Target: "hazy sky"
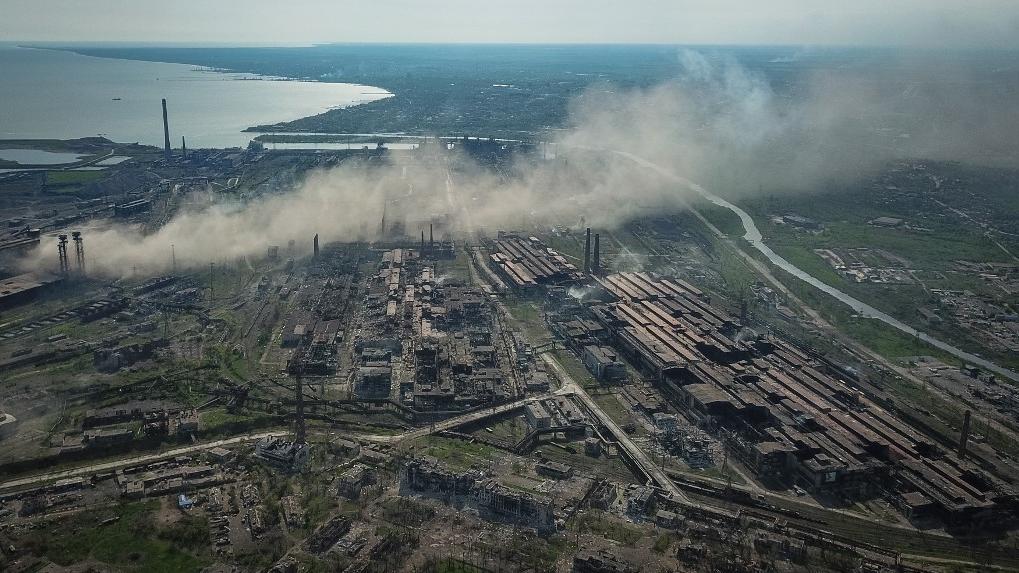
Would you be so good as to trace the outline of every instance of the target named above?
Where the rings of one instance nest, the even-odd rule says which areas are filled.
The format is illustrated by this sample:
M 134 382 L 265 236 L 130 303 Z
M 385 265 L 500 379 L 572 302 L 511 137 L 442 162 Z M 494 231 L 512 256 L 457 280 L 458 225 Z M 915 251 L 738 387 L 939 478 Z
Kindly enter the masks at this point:
M 194 42 L 275 44 L 337 42 L 613 42 L 712 44 L 844 44 L 1019 48 L 1019 0 L 355 0 L 0 0 L 0 40 Z

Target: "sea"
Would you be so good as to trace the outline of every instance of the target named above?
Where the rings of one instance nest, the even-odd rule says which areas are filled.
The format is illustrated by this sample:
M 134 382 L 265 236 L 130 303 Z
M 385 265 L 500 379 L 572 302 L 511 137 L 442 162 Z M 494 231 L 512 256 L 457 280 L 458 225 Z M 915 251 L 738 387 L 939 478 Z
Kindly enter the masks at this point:
M 351 106 L 393 96 L 384 89 L 356 84 L 298 81 L 202 69 L 188 65 L 90 57 L 66 51 L 0 44 L 0 139 L 65 139 L 100 136 L 119 142 L 163 146 L 161 98 L 167 98 L 171 143 L 177 149 L 184 135 L 189 148 L 244 147 L 258 133 L 244 132 L 249 126 L 274 124 L 319 114 L 334 108 Z

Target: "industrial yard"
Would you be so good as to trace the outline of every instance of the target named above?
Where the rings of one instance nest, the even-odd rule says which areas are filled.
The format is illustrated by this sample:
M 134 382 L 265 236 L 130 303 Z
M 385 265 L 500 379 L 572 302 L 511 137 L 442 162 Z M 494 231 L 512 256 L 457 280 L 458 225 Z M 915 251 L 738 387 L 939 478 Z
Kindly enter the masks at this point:
M 975 571 L 1019 568 L 1016 528 L 1019 511 L 1019 397 L 1009 375 L 1019 343 L 1016 314 L 1017 268 L 1006 246 L 1013 221 L 986 204 L 961 205 L 951 191 L 980 183 L 980 176 L 947 164 L 894 161 L 873 176 L 851 216 L 811 198 L 758 194 L 746 202 L 768 241 L 797 266 L 905 321 L 899 330 L 846 309 L 748 249 L 749 226 L 707 194 L 626 150 L 469 135 L 254 133 L 246 147 L 194 149 L 173 130 L 175 101 L 161 100 L 162 147 L 92 137 L 70 140 L 0 140 L 9 157 L 0 175 L 0 571 L 108 571 L 579 571 Z M 289 123 L 391 126 L 409 118 L 372 113 L 429 105 L 388 96 L 378 103 Z M 457 125 L 490 104 L 415 118 L 422 125 Z M 920 338 L 920 327 L 974 352 L 970 361 Z M 435 93 L 449 93 L 473 65 L 442 76 Z M 946 216 L 981 222 L 979 234 L 950 230 Z M 511 83 L 469 87 L 514 102 Z M 378 78 L 413 84 L 402 64 Z M 566 99 L 551 97 L 539 107 L 559 118 Z M 613 58 L 612 73 L 630 72 Z
M 718 263 L 720 245 L 692 219 L 681 235 L 651 217 L 622 230 L 530 223 L 519 228 L 466 232 L 459 222 L 471 216 L 455 182 L 466 158 L 496 165 L 529 147 L 466 141 L 402 151 L 375 148 L 324 152 L 273 152 L 254 144 L 246 150 L 177 152 L 91 141 L 127 158 L 71 194 L 40 191 L 53 208 L 37 206 L 40 180 L 32 171 L 0 175 L 12 213 L 3 225 L 7 268 L 40 248 L 46 271 L 12 274 L 1 283 L 0 528 L 5 571 L 28 571 L 89 562 L 164 570 L 228 567 L 269 571 L 419 569 L 624 571 L 735 567 L 741 570 L 924 570 L 962 554 L 977 563 L 1019 565 L 1010 540 L 1018 502 L 1010 454 L 1012 392 L 980 372 L 952 374 L 956 366 L 916 359 L 914 375 L 965 403 L 965 411 L 909 407 L 929 400 L 895 391 L 877 363 L 861 365 L 854 354 L 821 354 L 801 340 L 814 328 L 759 281 L 754 283 L 755 311 L 731 296 L 732 269 Z M 364 171 L 396 159 L 403 165 L 402 184 L 384 192 L 380 217 L 362 224 L 356 241 L 326 241 L 311 227 L 260 254 L 198 263 L 168 244 L 158 273 L 137 268 L 114 279 L 105 274 L 89 239 L 121 221 L 153 231 L 186 209 L 277 193 L 312 169 L 341 165 Z M 77 531 L 78 541 L 43 539 L 38 530 Z M 826 254 L 848 270 L 847 251 Z M 635 252 L 660 258 L 637 267 Z M 121 539 L 123 547 L 101 544 L 102 538 Z M 972 381 L 961 394 L 958 375 Z

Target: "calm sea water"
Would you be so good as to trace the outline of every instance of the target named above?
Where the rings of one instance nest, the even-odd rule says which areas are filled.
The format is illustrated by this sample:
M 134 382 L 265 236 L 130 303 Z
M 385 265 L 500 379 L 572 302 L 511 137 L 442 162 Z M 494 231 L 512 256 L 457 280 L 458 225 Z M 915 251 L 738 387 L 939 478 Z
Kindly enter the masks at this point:
M 82 156 L 76 153 L 53 152 L 33 149 L 0 149 L 0 160 L 5 160 L 18 162 L 24 164 L 55 164 L 70 163 L 79 160 Z
M 229 74 L 197 70 L 193 66 L 89 57 L 67 52 L 0 45 L 0 138 L 73 138 L 101 135 L 115 141 L 163 146 L 161 98 L 167 98 L 172 145 L 179 148 L 181 135 L 185 135 L 189 148 L 245 146 L 255 134 L 241 132 L 249 126 L 287 121 L 321 113 L 331 108 L 349 106 L 390 96 L 380 88 L 351 84 L 269 80 L 246 74 Z

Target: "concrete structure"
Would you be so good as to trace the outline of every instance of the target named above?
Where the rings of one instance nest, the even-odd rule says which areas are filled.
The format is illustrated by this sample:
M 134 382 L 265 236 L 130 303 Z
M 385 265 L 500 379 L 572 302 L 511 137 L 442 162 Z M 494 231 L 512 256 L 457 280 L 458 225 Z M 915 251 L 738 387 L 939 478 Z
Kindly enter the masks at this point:
M 884 216 L 869 221 L 870 224 L 874 226 L 891 228 L 900 226 L 903 222 L 903 220 L 899 218 Z
M 605 550 L 593 551 L 585 550 L 581 550 L 573 559 L 572 569 L 573 573 L 636 573 L 639 569 L 632 564 L 628 563 L 612 553 Z
M 0 411 L 0 440 L 4 439 L 11 436 L 15 433 L 17 426 L 17 418 L 11 414 Z
M 64 279 L 60 276 L 47 273 L 35 272 L 18 275 L 0 280 L 0 309 L 8 308 L 29 302 L 52 286 L 57 284 Z
M 152 201 L 149 199 L 138 199 L 124 203 L 115 205 L 113 214 L 117 217 L 126 217 L 151 210 Z
M 574 471 L 572 467 L 566 464 L 550 461 L 545 461 L 535 465 L 536 473 L 541 476 L 559 480 L 567 479 L 573 476 Z
M 292 442 L 276 436 L 271 436 L 259 440 L 255 446 L 255 457 L 267 463 L 276 468 L 286 472 L 299 471 L 306 465 L 310 451 L 308 444 Z
M 374 483 L 376 478 L 375 473 L 371 468 L 362 464 L 355 464 L 352 468 L 348 469 L 339 476 L 337 486 L 337 493 L 341 496 L 350 499 L 357 499 L 364 488 Z
M 400 468 L 400 495 L 421 495 L 439 499 L 455 507 L 474 509 L 482 518 L 531 527 L 542 533 L 555 531 L 554 509 L 551 500 L 509 489 L 474 469 L 462 473 L 451 471 L 431 460 L 411 458 Z
M 584 364 L 597 380 L 608 383 L 621 382 L 625 381 L 627 377 L 627 371 L 625 365 L 619 361 L 616 352 L 610 347 L 599 345 L 586 345 L 582 357 Z
M 530 403 L 525 406 L 525 416 L 530 426 L 536 430 L 542 430 L 550 428 L 552 423 L 552 419 L 550 415 L 540 403 Z
M 587 227 L 585 234 L 584 265 L 583 270 L 585 274 L 590 274 L 591 270 L 591 228 Z
M 168 163 L 171 159 L 171 152 L 169 130 L 168 125 L 167 102 L 164 97 L 162 100 L 162 114 L 164 134 L 164 158 Z
M 103 448 L 130 443 L 134 438 L 134 431 L 129 429 L 100 429 L 98 430 L 86 430 L 83 435 L 83 442 L 86 447 L 91 448 Z

